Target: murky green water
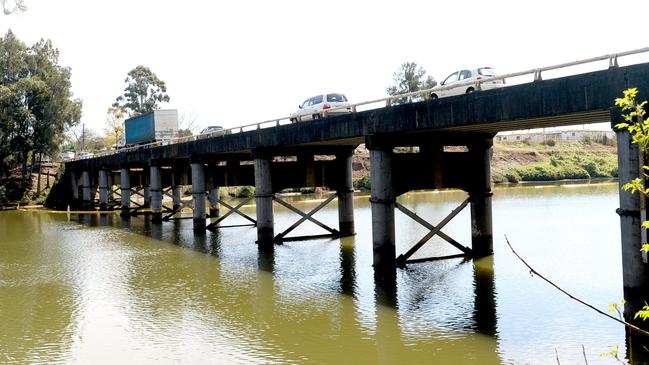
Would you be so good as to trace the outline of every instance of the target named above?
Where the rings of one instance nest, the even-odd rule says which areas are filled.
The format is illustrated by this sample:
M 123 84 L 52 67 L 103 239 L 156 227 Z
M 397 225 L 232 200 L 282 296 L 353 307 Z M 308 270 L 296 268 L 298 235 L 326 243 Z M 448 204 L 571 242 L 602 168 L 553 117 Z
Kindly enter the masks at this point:
M 443 364 L 556 363 L 555 349 L 562 363 L 583 363 L 582 344 L 590 364 L 614 362 L 598 355 L 619 344 L 622 355 L 625 347 L 624 330 L 619 325 L 590 311 L 530 275 L 505 244 L 504 234 L 532 266 L 585 300 L 603 309 L 622 298 L 617 184 L 497 188 L 493 199 L 495 242 L 495 256 L 477 261 L 457 259 L 416 264 L 397 272 L 394 278 L 375 279 L 372 268 L 371 219 L 367 196 L 355 199 L 357 236 L 340 240 L 318 240 L 286 243 L 269 252 L 258 251 L 255 227 L 230 228 L 195 236 L 189 219 L 156 225 L 139 216 L 123 222 L 118 216 L 84 216 L 30 212 L 0 212 L 0 363 L 95 364 L 135 363 L 139 364 L 312 363 L 351 364 Z M 466 197 L 463 192 L 409 193 L 398 200 L 435 225 Z M 397 211 L 397 253 L 403 253 L 427 231 Z M 469 209 L 465 210 L 443 230 L 464 245 L 470 245 Z M 416 256 L 424 257 L 458 253 L 454 248 L 437 238 Z M 278 206 L 275 211 L 277 233 L 290 226 L 299 217 Z M 337 211 L 333 205 L 315 215 L 320 220 L 337 228 Z M 290 235 L 323 233 L 317 226 L 306 223 Z M 304 211 L 318 205 L 315 200 L 295 202 Z M 232 218 L 228 224 L 247 223 L 242 218 Z M 254 215 L 253 206 L 244 210 Z

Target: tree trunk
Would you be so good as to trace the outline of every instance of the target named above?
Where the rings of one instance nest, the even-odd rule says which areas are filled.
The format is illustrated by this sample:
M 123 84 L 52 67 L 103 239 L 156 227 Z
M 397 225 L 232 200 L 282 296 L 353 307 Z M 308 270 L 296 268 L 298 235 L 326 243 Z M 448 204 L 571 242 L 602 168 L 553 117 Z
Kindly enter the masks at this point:
M 37 196 L 39 196 L 41 192 L 41 181 L 42 163 L 42 153 L 43 152 L 39 153 L 38 168 L 37 187 Z

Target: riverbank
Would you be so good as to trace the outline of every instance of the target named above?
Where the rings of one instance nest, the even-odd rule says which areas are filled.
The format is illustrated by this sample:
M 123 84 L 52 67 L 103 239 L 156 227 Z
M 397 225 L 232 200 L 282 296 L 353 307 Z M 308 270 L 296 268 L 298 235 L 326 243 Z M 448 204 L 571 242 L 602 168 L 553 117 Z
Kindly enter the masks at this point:
M 494 142 L 491 166 L 492 182 L 496 184 L 503 183 L 538 182 L 568 180 L 608 179 L 617 177 L 617 147 L 611 139 L 597 142 L 592 140 L 576 141 L 547 141 L 542 143 L 520 142 Z M 361 190 L 367 190 L 371 188 L 369 152 L 362 144 L 355 152 L 352 163 L 354 187 Z

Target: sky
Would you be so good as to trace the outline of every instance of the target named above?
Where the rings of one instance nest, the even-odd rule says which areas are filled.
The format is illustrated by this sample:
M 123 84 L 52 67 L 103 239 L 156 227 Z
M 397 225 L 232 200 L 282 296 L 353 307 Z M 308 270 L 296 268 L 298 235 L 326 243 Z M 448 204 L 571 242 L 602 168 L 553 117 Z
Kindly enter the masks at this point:
M 105 127 L 107 109 L 124 90 L 127 72 L 139 65 L 146 65 L 166 83 L 171 102 L 160 107 L 177 109 L 184 120 L 192 120 L 197 130 L 209 125 L 220 125 L 227 128 L 288 116 L 307 98 L 323 92 L 343 92 L 352 103 L 384 97 L 394 73 L 403 62 L 416 62 L 438 81 L 460 69 L 490 66 L 504 74 L 635 49 L 648 46 L 646 22 L 634 14 L 649 14 L 649 0 L 616 2 L 595 0 L 455 1 L 374 0 L 284 1 L 280 0 L 216 1 L 117 0 L 107 1 L 71 0 L 25 0 L 26 12 L 0 16 L 0 31 L 3 36 L 10 29 L 27 45 L 49 38 L 60 51 L 60 65 L 71 67 L 73 96 L 83 100 L 82 123 L 99 132 Z M 585 67 L 545 74 L 544 78 L 607 68 L 607 60 Z M 649 53 L 639 56 L 620 58 L 620 65 L 649 61 Z

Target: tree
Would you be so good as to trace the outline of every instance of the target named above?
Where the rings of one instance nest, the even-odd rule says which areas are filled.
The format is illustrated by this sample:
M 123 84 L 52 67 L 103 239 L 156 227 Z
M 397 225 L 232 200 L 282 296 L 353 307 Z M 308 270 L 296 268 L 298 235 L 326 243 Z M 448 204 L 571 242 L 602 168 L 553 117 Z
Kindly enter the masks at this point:
M 398 71 L 393 74 L 394 85 L 388 86 L 385 91 L 392 96 L 429 89 L 437 85 L 437 83 L 432 76 L 426 76 L 426 72 L 422 67 L 418 67 L 415 62 L 406 62 L 401 65 Z M 408 102 L 420 100 L 422 97 L 405 97 L 393 101 L 393 104 L 400 104 Z
M 108 140 L 112 142 L 113 140 L 115 143 L 116 150 L 120 142 L 119 141 L 122 136 L 124 132 L 124 127 L 125 113 L 123 109 L 114 107 L 109 107 L 107 113 L 106 126 L 104 129 Z
M 50 41 L 42 40 L 30 47 L 18 40 L 10 30 L 4 38 L 0 38 L 0 171 L 6 173 L 18 163 L 22 163 L 23 178 L 26 178 L 28 161 L 31 158 L 33 164 L 35 157 L 55 153 L 63 139 L 65 130 L 78 123 L 81 115 L 81 100 L 72 100 L 70 77 L 71 73 L 69 68 L 58 65 L 58 51 Z
M 2 8 L 4 15 L 8 15 L 16 11 L 25 11 L 26 9 L 26 5 L 24 4 L 24 0 L 0 0 L 0 8 Z
M 165 82 L 161 80 L 147 67 L 140 65 L 129 72 L 125 82 L 127 85 L 124 91 L 124 95 L 117 97 L 113 107 L 123 109 L 129 116 L 133 116 L 153 111 L 159 108 L 158 103 L 163 102 L 169 102 L 170 98 L 166 93 L 166 87 Z

